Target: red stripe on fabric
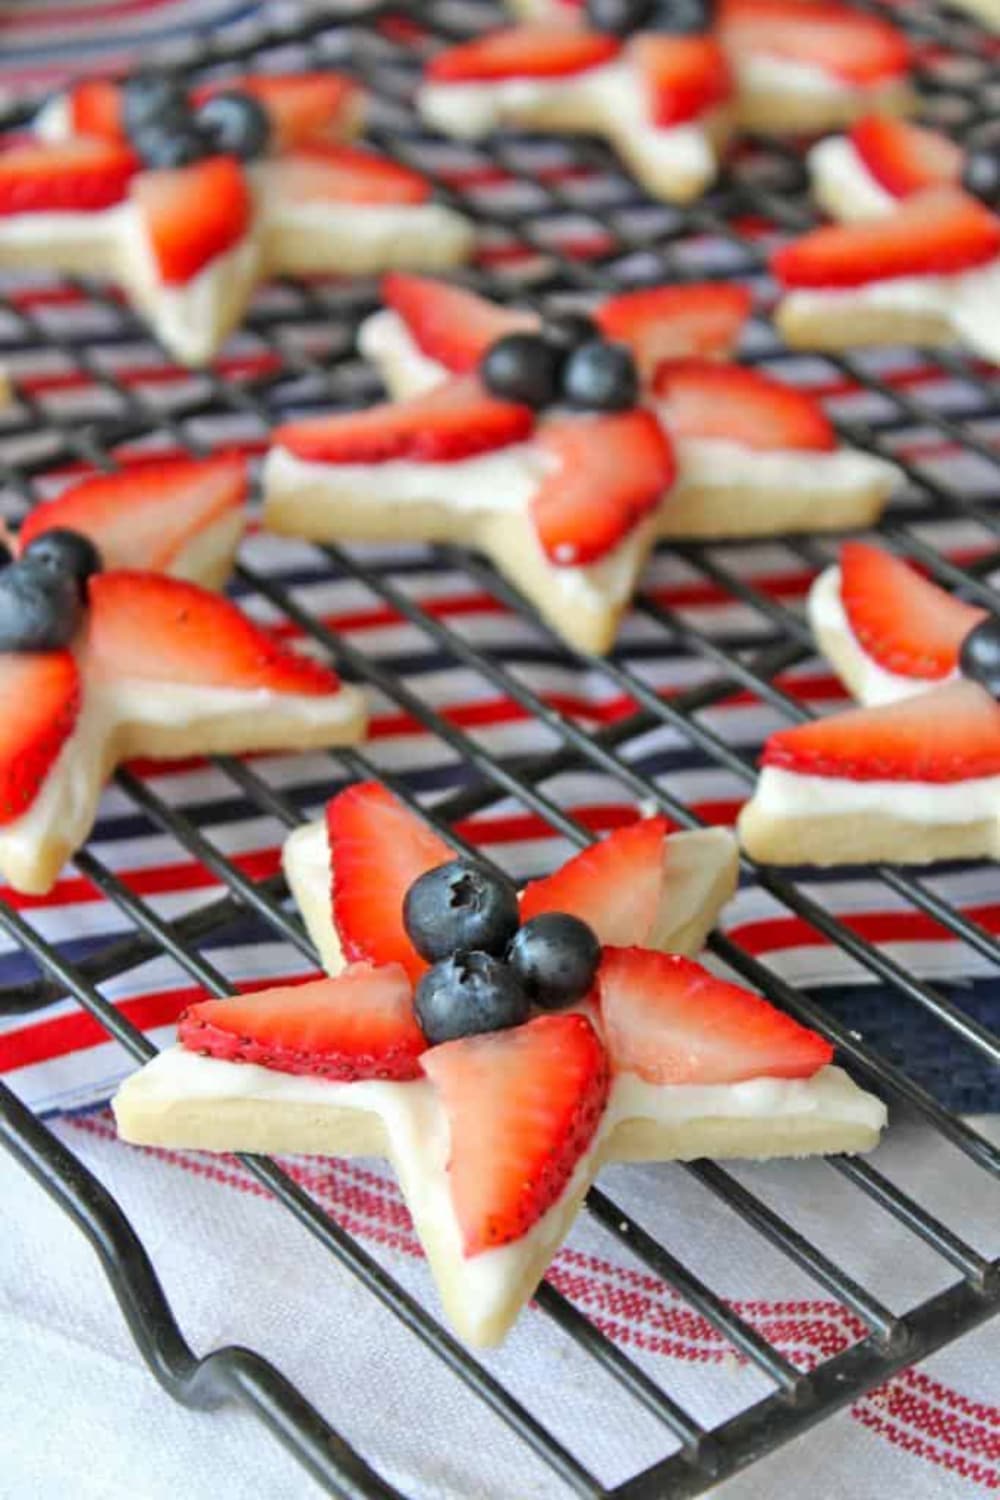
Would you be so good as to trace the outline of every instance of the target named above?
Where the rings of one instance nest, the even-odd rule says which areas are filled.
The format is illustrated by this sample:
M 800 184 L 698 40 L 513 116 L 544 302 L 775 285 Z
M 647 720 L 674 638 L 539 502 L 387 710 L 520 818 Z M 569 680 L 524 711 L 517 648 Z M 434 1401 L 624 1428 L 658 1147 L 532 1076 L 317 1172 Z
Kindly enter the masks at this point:
M 951 938 L 948 929 L 926 914 L 915 911 L 842 913 L 836 918 L 858 935 L 877 945 L 894 942 L 940 941 Z M 727 928 L 727 934 L 753 955 L 798 947 L 825 947 L 829 940 L 800 917 L 789 916 L 735 925 Z M 1000 904 L 964 908 L 964 914 L 990 931 L 1000 931 Z

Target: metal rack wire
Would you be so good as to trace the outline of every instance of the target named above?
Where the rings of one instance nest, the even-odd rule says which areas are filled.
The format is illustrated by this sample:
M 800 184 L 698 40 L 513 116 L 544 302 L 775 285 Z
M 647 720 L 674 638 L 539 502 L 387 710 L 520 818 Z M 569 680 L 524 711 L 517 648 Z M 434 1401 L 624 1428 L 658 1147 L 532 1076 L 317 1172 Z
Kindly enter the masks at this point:
M 577 847 L 594 834 L 572 810 L 561 779 L 584 771 L 692 828 L 703 818 L 663 759 L 663 742 L 681 747 L 683 763 L 715 767 L 738 797 L 752 779 L 753 748 L 728 744 L 712 713 L 742 695 L 787 720 L 809 713 L 800 684 L 812 647 L 802 616 L 723 545 L 686 545 L 661 551 L 690 582 L 729 598 L 744 612 L 741 630 L 715 630 L 657 586 L 657 563 L 616 652 L 608 659 L 569 657 L 482 560 L 452 548 L 435 556 L 521 624 L 514 648 L 481 642 L 416 586 L 421 557 L 362 548 L 311 548 L 281 574 L 244 559 L 236 583 L 246 602 L 300 631 L 395 714 L 406 715 L 451 761 L 444 786 L 389 769 L 376 744 L 326 757 L 306 786 L 285 787 L 256 762 L 214 761 L 225 795 L 268 821 L 275 839 L 346 779 L 379 775 L 460 848 L 471 820 L 509 804 Z M 851 1312 L 863 1331 L 849 1349 L 801 1369 L 603 1190 L 591 1191 L 587 1213 L 766 1378 L 767 1395 L 710 1429 L 550 1281 L 538 1293 L 540 1313 L 663 1427 L 664 1456 L 610 1491 L 481 1360 L 474 1357 L 279 1165 L 257 1157 L 242 1164 L 324 1247 L 577 1495 L 690 1496 L 803 1431 L 891 1374 L 1000 1312 L 1000 1259 L 991 1258 L 868 1161 L 837 1160 L 827 1167 L 955 1272 L 945 1288 L 903 1310 L 889 1307 L 729 1171 L 704 1161 L 683 1170 Z M 644 281 L 717 277 L 751 279 L 766 301 L 762 224 L 795 230 L 810 218 L 796 155 L 786 143 L 750 141 L 716 192 L 683 212 L 647 202 L 599 143 L 503 138 L 472 148 L 448 146 L 423 134 L 407 103 L 424 49 L 498 18 L 490 4 L 373 6 L 348 23 L 310 8 L 294 21 L 194 37 L 179 62 L 217 69 L 346 62 L 373 90 L 376 143 L 434 173 L 442 196 L 479 220 L 486 250 L 470 279 L 499 297 L 524 291 L 544 301 Z M 115 464 L 123 448 L 149 441 L 198 452 L 235 439 L 252 449 L 283 411 L 368 398 L 376 384 L 352 354 L 354 328 L 372 304 L 371 287 L 287 283 L 258 297 L 230 363 L 190 380 L 151 356 L 140 326 L 107 287 L 70 283 L 75 322 L 22 282 L 7 288 L 0 351 L 20 373 L 20 405 L 0 429 L 0 482 L 9 511 L 18 516 L 38 498 L 41 477 L 54 466 Z M 277 873 L 247 874 L 198 814 L 163 792 L 142 769 L 123 769 L 115 784 L 131 815 L 205 871 L 201 900 L 171 915 L 90 845 L 73 862 L 113 917 L 84 948 L 49 937 L 31 906 L 0 905 L 0 928 L 33 966 L 0 988 L 0 1007 L 25 1012 L 71 997 L 139 1061 L 154 1049 L 101 988 L 165 953 L 192 983 L 218 995 L 231 989 L 213 947 L 236 928 L 284 943 L 307 965 L 317 959 Z M 982 366 L 949 351 L 924 361 L 918 382 L 912 360 L 868 353 L 812 360 L 815 384 L 834 390 L 838 429 L 849 443 L 900 462 L 910 484 L 881 531 L 964 596 L 1000 610 L 990 576 L 1000 565 L 1000 393 Z M 94 1243 L 144 1359 L 172 1397 L 197 1407 L 233 1397 L 250 1406 L 335 1496 L 399 1495 L 271 1363 L 247 1349 L 221 1348 L 199 1360 L 185 1342 L 151 1264 L 119 1206 L 40 1118 L 0 1085 L 4 1143 Z M 887 1053 L 876 1034 L 844 1021 L 822 992 L 800 990 L 733 936 L 716 932 L 710 947 L 740 977 L 829 1037 L 859 1080 L 948 1140 L 992 1184 L 1000 1177 L 1000 1151 Z M 981 1070 L 1000 1063 L 1000 1034 L 958 997 L 917 976 L 835 911 L 805 873 L 746 870 L 777 906 L 846 954 L 902 1006 L 928 1019 Z M 964 134 L 995 110 L 988 59 L 1000 46 L 965 19 L 907 8 L 928 113 Z M 548 748 L 497 756 L 485 735 L 427 699 L 419 675 L 427 659 L 451 664 L 547 732 Z M 1000 959 L 995 923 L 955 905 L 935 877 L 880 867 L 870 878 L 990 966 Z M 310 590 L 332 577 L 412 629 L 421 644 L 403 661 L 366 652 L 311 605 Z M 600 725 L 554 701 L 533 684 L 537 661 L 564 663 L 621 708 Z M 916 433 L 977 465 L 975 493 L 906 447 Z M 793 537 L 776 544 L 786 565 L 815 570 L 830 556 L 828 542 Z M 756 319 L 750 356 L 776 369 L 803 365 Z M 666 650 L 693 665 L 686 685 L 666 695 L 649 666 Z M 975 539 L 956 558 L 937 544 L 957 524 Z M 868 397 L 863 419 L 849 413 L 858 390 Z M 950 383 L 944 404 L 927 374 Z

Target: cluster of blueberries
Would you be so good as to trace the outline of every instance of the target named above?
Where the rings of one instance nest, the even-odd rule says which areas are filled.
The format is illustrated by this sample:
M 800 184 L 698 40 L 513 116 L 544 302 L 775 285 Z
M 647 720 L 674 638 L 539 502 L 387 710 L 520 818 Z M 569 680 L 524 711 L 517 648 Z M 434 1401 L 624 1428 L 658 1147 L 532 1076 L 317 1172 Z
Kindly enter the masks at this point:
M 565 912 L 540 914 L 521 925 L 516 889 L 508 880 L 471 861 L 455 860 L 427 871 L 408 890 L 403 904 L 403 924 L 415 948 L 432 966 L 418 983 L 414 1002 L 417 1021 L 431 1046 L 468 1035 L 509 1028 L 526 1022 L 533 1007 L 558 1011 L 582 999 L 591 989 L 600 958 L 600 944 L 587 923 Z
M 711 0 L 586 0 L 586 13 L 589 24 L 596 30 L 611 35 L 626 36 L 637 30 L 649 30 L 679 34 L 698 33 L 708 30 L 712 23 Z
M 184 166 L 212 155 L 226 154 L 248 161 L 260 156 L 267 150 L 271 126 L 265 108 L 251 95 L 238 91 L 219 92 L 194 108 L 180 80 L 160 73 L 139 73 L 125 82 L 122 95 L 122 121 L 132 147 L 146 166 L 155 169 Z
M 568 313 L 549 316 L 537 332 L 517 332 L 503 336 L 488 349 L 481 362 L 480 375 L 486 387 L 497 397 L 539 409 L 560 402 L 574 407 L 607 411 L 625 410 L 636 405 L 639 398 L 639 376 L 630 350 L 624 345 L 605 340 L 593 320 L 581 313 Z
M 962 185 L 967 192 L 979 198 L 994 211 L 1000 211 L 1000 121 L 990 121 L 971 133 L 966 142 Z
M 1000 617 L 989 615 L 971 630 L 960 645 L 959 665 L 962 675 L 979 683 L 995 698 L 1000 700 Z
M 58 649 L 69 644 L 78 630 L 86 602 L 87 580 L 102 568 L 102 560 L 96 547 L 87 537 L 67 529 L 54 529 L 37 536 L 15 561 L 5 546 L 0 549 L 0 651 L 40 651 Z

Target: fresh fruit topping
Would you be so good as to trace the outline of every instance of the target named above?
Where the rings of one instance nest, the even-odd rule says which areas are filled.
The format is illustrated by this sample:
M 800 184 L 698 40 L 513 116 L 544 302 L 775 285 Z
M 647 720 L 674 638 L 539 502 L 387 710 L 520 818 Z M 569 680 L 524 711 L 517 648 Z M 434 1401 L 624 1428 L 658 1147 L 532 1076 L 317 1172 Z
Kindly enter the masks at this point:
M 779 280 L 789 287 L 849 287 L 880 279 L 913 275 L 956 273 L 993 259 L 1000 251 L 1000 219 L 976 200 L 952 187 L 930 189 L 904 200 L 893 215 L 874 221 L 821 227 L 777 251 L 772 261 L 773 272 Z
M 82 699 L 76 661 L 68 651 L 37 653 L 0 652 L 0 824 L 10 824 L 29 807 L 77 720 Z
M 990 121 L 970 134 L 967 140 L 961 179 L 961 185 L 966 192 L 980 200 L 994 211 L 1000 211 L 1000 125 L 995 121 Z
M 353 80 L 334 72 L 306 72 L 306 73 L 271 76 L 259 74 L 228 81 L 220 87 L 227 89 L 236 88 L 242 94 L 249 95 L 262 103 L 268 113 L 277 148 L 286 151 L 307 142 L 323 139 L 345 138 L 353 134 L 360 117 L 363 92 Z M 197 101 L 211 96 L 219 85 L 195 93 Z
M 665 128 L 699 117 L 729 101 L 733 93 L 733 79 L 724 52 L 714 37 L 642 34 L 632 45 L 645 88 L 654 125 Z
M 168 119 L 152 121 L 133 132 L 131 142 L 146 168 L 156 172 L 186 167 L 201 161 L 212 153 L 207 136 L 202 131 L 192 115 L 185 113 Z
M 977 682 L 989 692 L 995 699 L 1000 698 L 1000 620 L 990 614 L 973 628 L 963 640 L 959 656 L 960 670 L 964 676 Z
M 596 30 L 618 36 L 627 36 L 650 21 L 654 11 L 654 0 L 586 0 L 585 8 L 588 24 Z
M 194 116 L 195 124 L 208 144 L 209 152 L 234 156 L 248 162 L 263 155 L 268 148 L 271 128 L 270 118 L 264 105 L 251 94 L 239 91 L 223 91 L 213 95 L 197 107 Z
M 340 684 L 335 672 L 320 663 L 285 648 L 243 614 L 233 602 L 187 582 L 147 572 L 118 571 L 101 573 L 90 579 L 87 650 L 95 671 L 124 680 L 169 682 L 247 691 L 316 696 L 337 692 Z
M 852 632 L 866 652 L 889 672 L 915 678 L 940 679 L 956 671 L 960 647 L 971 630 L 986 616 L 986 612 L 950 595 L 899 558 L 862 542 L 848 542 L 842 546 L 840 596 Z
M 454 373 L 467 374 L 474 371 L 489 348 L 507 333 L 537 327 L 538 320 L 533 315 L 499 306 L 471 291 L 432 278 L 396 271 L 385 276 L 382 282 L 382 301 L 404 321 L 411 337 L 425 356 L 441 364 Z
M 37 557 L 18 560 L 4 568 L 0 575 L 0 652 L 20 651 L 35 652 L 52 651 L 70 645 L 79 629 L 83 612 L 82 592 L 77 580 L 66 567 L 52 566 L 52 557 Z
M 188 114 L 188 102 L 184 86 L 178 78 L 160 73 L 143 71 L 133 75 L 124 82 L 121 88 L 121 116 L 124 129 L 131 138 L 146 127 L 155 123 L 170 123 Z
M 242 240 L 249 224 L 253 204 L 242 168 L 233 158 L 219 156 L 173 170 L 144 173 L 134 180 L 131 191 L 142 215 L 162 280 L 167 284 L 182 284 L 193 278 L 202 267 Z
M 379 964 L 399 962 L 414 981 L 427 969 L 404 930 L 403 903 L 408 890 L 421 875 L 451 859 L 451 849 L 384 787 L 372 781 L 351 786 L 330 800 L 326 809 L 326 825 L 331 858 L 333 919 L 347 959 L 368 958 Z
M 818 402 L 811 395 L 757 369 L 699 359 L 661 363 L 653 384 L 659 412 L 674 438 L 721 439 L 755 450 L 789 450 L 830 451 L 838 445 L 835 433 Z
M 366 410 L 308 419 L 277 428 L 275 441 L 301 459 L 333 463 L 378 463 L 407 458 L 419 462 L 451 462 L 519 442 L 530 435 L 535 418 L 528 407 L 499 401 L 487 394 L 475 379 L 457 379 L 411 400 L 380 404 Z
M 455 859 L 429 870 L 418 877 L 406 892 L 403 907 L 403 923 L 408 936 L 419 954 L 433 963 L 459 951 L 475 950 L 500 956 L 506 949 L 518 926 L 519 912 L 517 893 L 512 883 L 499 874 L 469 860 Z
M 675 466 L 672 448 L 653 414 L 637 407 L 629 412 L 548 421 L 539 432 L 537 442 L 544 454 L 555 463 L 554 472 L 544 480 L 532 503 L 532 517 L 543 549 L 553 564 L 579 566 L 605 555 L 656 507 L 674 480 Z
M 761 56 L 811 65 L 854 84 L 869 85 L 904 75 L 909 65 L 908 47 L 904 35 L 889 22 L 833 0 L 722 0 L 720 34 L 724 48 L 738 62 Z
M 542 327 L 542 332 L 546 341 L 565 355 L 585 344 L 601 339 L 601 330 L 591 316 L 578 312 L 568 311 L 546 315 Z
M 610 298 L 595 313 L 605 337 L 630 345 L 643 373 L 651 375 L 661 360 L 693 356 L 723 356 L 731 353 L 751 310 L 751 297 L 747 288 L 723 282 L 646 288 Z
M 492 394 L 502 399 L 522 403 L 535 409 L 540 409 L 552 403 L 556 398 L 560 372 L 564 357 L 561 351 L 540 332 L 513 332 L 502 337 L 488 349 L 479 367 L 483 383 Z
M 545 1010 L 559 1010 L 584 998 L 591 989 L 601 954 L 601 947 L 592 929 L 578 917 L 564 912 L 549 912 L 540 914 L 524 924 L 515 935 L 509 949 L 508 961 L 531 1002 Z
M 766 743 L 760 764 L 806 775 L 844 778 L 859 781 L 909 781 L 925 783 L 948 783 L 1000 774 L 1000 705 L 976 683 L 960 679 L 937 688 L 932 705 L 922 694 L 878 707 L 858 708 L 777 732 Z
M 602 944 L 622 946 L 651 942 L 664 891 L 664 861 L 669 824 L 662 816 L 635 821 L 580 852 L 554 874 L 528 883 L 521 895 L 521 918 L 525 924 L 543 912 L 569 912 L 587 923 Z
M 619 51 L 620 43 L 612 37 L 591 32 L 536 25 L 503 29 L 445 50 L 432 59 L 426 74 L 432 83 L 490 82 L 513 78 L 554 78 L 572 75 L 610 61 Z
M 164 572 L 187 544 L 228 513 L 242 507 L 247 495 L 247 469 L 241 458 L 222 456 L 205 460 L 155 459 L 114 474 L 100 474 L 71 487 L 54 499 L 37 506 L 26 519 L 18 537 L 23 551 L 52 528 L 68 528 L 90 538 L 98 546 L 107 569 L 138 568 Z
M 126 139 L 122 113 L 122 91 L 119 85 L 109 80 L 88 80 L 73 85 L 67 95 L 70 128 L 74 136 L 92 136 L 121 145 Z
M 56 144 L 24 142 L 0 150 L 0 216 L 47 211 L 86 211 L 107 208 L 122 200 L 139 165 L 135 155 L 127 146 L 90 137 L 81 137 Z
M 635 407 L 639 398 L 639 376 L 631 351 L 627 346 L 598 339 L 581 345 L 571 352 L 567 358 L 562 372 L 562 393 L 568 403 L 579 408 L 601 411 L 624 411 Z
M 605 949 L 597 977 L 601 1021 L 613 1070 L 635 1073 L 651 1085 L 726 1084 L 757 1078 L 808 1078 L 830 1062 L 834 1052 L 829 1043 L 757 995 L 719 978 L 690 958 L 633 947 Z
M 416 989 L 414 1007 L 421 1029 L 428 1042 L 435 1045 L 470 1035 L 498 1031 L 520 1025 L 528 1019 L 530 1005 L 519 977 L 509 965 L 493 955 L 478 951 L 464 951 L 438 961 L 421 977 Z
M 374 1078 L 407 1082 L 420 1076 L 419 1058 L 427 1046 L 413 1014 L 411 984 L 400 965 L 377 966 L 357 962 L 336 977 L 195 1003 L 180 1017 L 178 1039 L 187 1050 L 229 1062 L 254 1064 L 285 1073 L 321 1077 L 338 1083 Z
M 87 583 L 91 576 L 101 571 L 104 565 L 100 552 L 89 537 L 74 530 L 58 527 L 43 532 L 27 545 L 22 555 L 25 561 L 72 579 L 76 584 L 82 599 L 86 597 Z
M 316 142 L 300 144 L 266 165 L 264 178 L 266 190 L 289 204 L 340 203 L 359 205 L 414 205 L 426 202 L 431 195 L 431 184 L 421 173 L 386 157 L 351 145 Z
M 895 117 L 872 115 L 857 121 L 850 131 L 850 140 L 871 175 L 889 193 L 900 199 L 931 186 L 959 182 L 962 170 L 963 154 L 960 148 L 945 135 Z
M 608 1067 L 604 1050 L 590 1022 L 580 1014 L 539 1017 L 510 1030 L 448 1042 L 423 1054 L 422 1065 L 440 1097 L 450 1131 L 449 1186 L 467 1257 L 520 1239 L 560 1197 L 596 1132 L 608 1094 Z

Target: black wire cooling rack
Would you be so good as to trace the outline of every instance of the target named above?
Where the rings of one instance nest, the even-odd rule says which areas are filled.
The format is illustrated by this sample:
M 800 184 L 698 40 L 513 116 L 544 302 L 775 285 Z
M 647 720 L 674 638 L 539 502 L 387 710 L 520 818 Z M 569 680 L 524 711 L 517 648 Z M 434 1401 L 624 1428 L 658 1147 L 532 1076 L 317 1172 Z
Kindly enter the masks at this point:
M 669 549 L 691 579 L 724 592 L 751 623 L 735 638 L 701 624 L 697 612 L 640 594 L 619 650 L 608 659 L 568 657 L 481 559 L 447 548 L 434 553 L 519 620 L 517 650 L 482 649 L 456 618 L 421 602 L 403 565 L 373 549 L 313 548 L 313 575 L 349 580 L 418 634 L 429 657 L 451 664 L 546 728 L 548 749 L 496 757 L 482 736 L 424 700 L 419 677 L 331 632 L 288 577 L 242 563 L 237 590 L 293 625 L 396 712 L 409 716 L 459 767 L 429 816 L 458 848 L 463 820 L 511 803 L 577 847 L 593 835 L 565 806 L 559 778 L 593 772 L 689 828 L 700 821 L 687 800 L 635 747 L 666 731 L 695 763 L 714 767 L 747 791 L 753 756 L 728 744 L 711 711 L 746 694 L 787 720 L 808 713 L 794 691 L 794 670 L 810 658 L 810 636 L 799 612 L 736 564 L 731 547 L 686 545 Z M 547 1281 L 536 1298 L 543 1317 L 663 1428 L 663 1458 L 609 1490 L 480 1359 L 471 1354 L 287 1173 L 265 1158 L 242 1163 L 318 1242 L 575 1494 L 639 1499 L 700 1493 L 1000 1310 L 1000 1265 L 868 1161 L 841 1159 L 825 1166 L 949 1269 L 943 1290 L 902 1310 L 881 1301 L 730 1171 L 704 1161 L 681 1169 L 854 1316 L 863 1332 L 849 1348 L 803 1370 L 599 1188 L 587 1200 L 588 1215 L 766 1379 L 768 1395 L 707 1430 L 660 1380 Z M 749 140 L 712 196 L 682 211 L 647 201 L 599 143 L 509 136 L 468 148 L 425 136 L 408 103 L 424 51 L 500 18 L 488 3 L 375 6 L 345 19 L 315 5 L 190 37 L 167 62 L 204 71 L 346 64 L 366 81 L 375 100 L 374 142 L 435 175 L 442 196 L 479 221 L 485 252 L 469 279 L 499 298 L 529 291 L 541 300 L 658 280 L 743 278 L 768 302 L 764 255 L 769 234 L 811 222 L 798 153 L 792 144 Z M 123 446 L 153 441 L 199 453 L 237 436 L 252 447 L 284 410 L 369 399 L 376 383 L 353 354 L 354 330 L 374 302 L 371 285 L 285 282 L 263 289 L 225 359 L 209 374 L 171 372 L 112 290 L 92 283 L 19 280 L 0 302 L 0 352 L 19 377 L 19 402 L 0 424 L 0 478 L 8 511 L 18 517 L 37 499 L 46 469 L 75 464 L 112 467 Z M 1000 393 L 983 366 L 952 351 L 894 357 L 885 351 L 808 361 L 781 348 L 762 315 L 753 322 L 750 357 L 840 393 L 833 408 L 845 441 L 899 462 L 909 483 L 881 532 L 963 596 L 1000 611 L 989 576 L 1000 567 Z M 32 906 L 0 905 L 0 926 L 33 970 L 0 990 L 7 1011 L 28 1011 L 71 997 L 139 1062 L 154 1050 L 101 989 L 165 953 L 191 982 L 216 995 L 230 990 L 211 945 L 235 929 L 289 945 L 308 964 L 316 958 L 278 874 L 252 879 L 201 822 L 138 769 L 119 772 L 116 792 L 151 832 L 165 834 L 206 873 L 205 898 L 179 915 L 166 915 L 89 846 L 72 863 L 118 916 L 118 927 L 81 951 L 48 935 Z M 0 1087 L 4 1144 L 80 1226 L 95 1248 L 146 1363 L 173 1398 L 196 1407 L 233 1397 L 249 1406 L 332 1494 L 348 1497 L 399 1495 L 274 1366 L 250 1349 L 225 1347 L 198 1358 L 185 1341 L 148 1258 L 122 1210 L 82 1163 L 9 1089 Z M 866 1034 L 721 932 L 710 947 L 740 977 L 832 1039 L 855 1076 L 963 1154 L 985 1185 L 1000 1177 L 1000 1151 Z M 937 1025 L 942 1047 L 961 1050 L 980 1070 L 1000 1063 L 1000 1035 L 957 996 L 921 979 L 831 909 L 805 873 L 747 870 L 780 909 L 841 950 L 900 1007 Z M 998 111 L 997 41 L 956 13 L 907 6 L 900 14 L 914 39 L 926 115 L 965 136 Z M 327 757 L 328 785 L 289 795 L 251 762 L 215 761 L 231 797 L 286 830 L 344 781 L 378 774 L 413 806 L 424 789 L 419 775 L 393 776 L 372 746 Z M 898 907 L 920 914 L 982 964 L 1000 960 L 995 924 L 959 909 L 934 877 L 884 867 L 867 873 Z M 599 729 L 546 702 L 527 669 L 540 658 L 563 661 L 629 708 Z M 696 662 L 691 685 L 666 697 L 643 668 L 658 649 Z M 787 563 L 815 570 L 831 556 L 828 542 L 789 537 L 773 543 Z M 961 564 L 939 548 L 940 526 L 975 537 Z

